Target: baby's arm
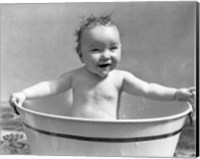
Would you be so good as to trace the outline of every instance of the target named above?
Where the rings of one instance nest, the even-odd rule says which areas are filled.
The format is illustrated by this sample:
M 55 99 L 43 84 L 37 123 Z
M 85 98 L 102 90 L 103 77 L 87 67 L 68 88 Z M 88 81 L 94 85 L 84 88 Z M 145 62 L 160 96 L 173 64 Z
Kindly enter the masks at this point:
M 27 99 L 31 99 L 44 97 L 61 93 L 71 88 L 71 84 L 72 74 L 71 72 L 61 75 L 58 79 L 51 81 L 47 81 L 41 82 L 35 85 L 25 89 L 20 92 L 15 93 L 11 94 L 9 101 L 11 106 L 13 106 L 15 109 L 15 106 L 19 104 L 19 105 L 23 104 L 23 102 Z M 16 109 L 15 110 L 16 112 Z
M 27 88 L 22 91 L 26 97 L 26 99 L 31 99 L 44 97 L 61 93 L 71 88 L 71 73 L 66 73 L 62 75 L 58 78 L 58 79 L 50 81 L 47 81 L 41 82 L 31 87 Z
M 148 83 L 139 79 L 130 73 L 126 72 L 123 72 L 123 78 L 124 76 L 123 85 L 123 90 L 128 93 L 139 96 L 143 96 L 152 99 L 164 101 L 176 101 L 174 100 L 181 101 L 190 101 L 193 95 L 192 91 L 194 90 L 192 88 L 184 89 L 177 89 L 163 86 L 158 84 L 152 83 Z

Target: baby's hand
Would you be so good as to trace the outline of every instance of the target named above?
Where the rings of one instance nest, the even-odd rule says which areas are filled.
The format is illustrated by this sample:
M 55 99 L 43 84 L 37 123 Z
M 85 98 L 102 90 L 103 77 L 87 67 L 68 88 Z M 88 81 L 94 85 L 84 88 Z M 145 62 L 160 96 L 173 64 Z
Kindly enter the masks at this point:
M 196 94 L 196 88 L 192 87 L 190 88 L 183 88 L 177 89 L 177 91 L 175 93 L 175 99 L 178 101 L 187 101 L 191 103 L 193 105 Z
M 196 92 L 196 88 L 192 87 L 188 88 L 184 88 L 178 89 L 177 90 L 175 94 L 175 99 L 178 101 L 188 101 L 191 105 L 194 112 L 195 110 L 195 104 Z M 193 118 L 195 118 L 194 116 Z
M 11 94 L 9 101 L 10 105 L 13 107 L 16 114 L 20 114 L 19 113 L 16 108 L 17 105 L 22 105 L 23 103 L 26 99 L 26 97 L 24 93 L 20 92 L 16 93 Z

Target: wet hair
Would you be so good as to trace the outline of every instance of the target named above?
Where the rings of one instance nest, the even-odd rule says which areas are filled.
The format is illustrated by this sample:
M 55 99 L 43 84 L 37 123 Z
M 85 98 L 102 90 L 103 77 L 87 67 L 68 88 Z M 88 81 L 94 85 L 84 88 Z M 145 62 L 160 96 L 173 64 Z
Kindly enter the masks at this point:
M 76 41 L 77 42 L 76 51 L 81 59 L 82 56 L 81 51 L 80 52 L 81 44 L 81 39 L 82 35 L 85 30 L 91 29 L 95 27 L 100 25 L 105 26 L 116 26 L 116 25 L 111 19 L 111 14 L 108 15 L 102 15 L 98 17 L 93 15 L 90 15 L 90 16 L 86 18 L 84 17 L 81 22 L 80 28 L 76 30 L 75 34 L 74 34 L 76 37 L 77 38 Z

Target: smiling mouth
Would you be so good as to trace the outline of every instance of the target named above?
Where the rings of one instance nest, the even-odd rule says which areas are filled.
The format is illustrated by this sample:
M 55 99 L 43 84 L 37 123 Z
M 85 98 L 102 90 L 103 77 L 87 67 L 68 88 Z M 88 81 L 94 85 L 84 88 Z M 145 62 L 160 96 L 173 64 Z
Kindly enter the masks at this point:
M 98 65 L 100 68 L 105 68 L 111 65 L 112 64 L 102 64 Z

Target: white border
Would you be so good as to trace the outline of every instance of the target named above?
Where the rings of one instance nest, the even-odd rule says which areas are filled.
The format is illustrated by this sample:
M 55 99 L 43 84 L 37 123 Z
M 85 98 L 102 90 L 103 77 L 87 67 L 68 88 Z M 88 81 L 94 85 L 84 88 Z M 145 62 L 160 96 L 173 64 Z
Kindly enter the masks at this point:
M 161 0 L 0 0 L 0 3 L 56 3 L 71 2 L 129 2 L 134 1 L 139 2 L 142 1 L 140 2 L 150 1 L 148 2 L 153 1 L 163 1 Z M 165 0 L 168 1 L 195 1 L 195 0 Z M 200 0 L 196 0 L 197 1 L 200 1 Z
M 91 0 L 70 0 L 72 1 L 68 0 L 0 0 L 0 4 L 4 4 L 21 3 L 56 3 L 73 2 L 124 2 L 137 1 L 135 0 L 95 0 L 97 1 Z M 44 158 L 46 159 L 46 158 L 50 159 L 51 158 L 55 158 L 52 156 L 37 156 L 21 155 L 3 155 L 2 157 L 5 159 L 15 158 L 16 159 L 23 159 L 27 158 L 34 159 L 39 157 L 40 159 Z M 60 156 L 56 156 L 56 158 L 64 158 L 66 159 L 71 158 L 75 158 L 80 159 L 85 158 L 87 157 L 74 157 Z M 148 1 L 153 1 L 151 0 L 137 0 L 139 3 L 139 1 L 143 2 Z M 118 157 L 110 157 L 107 159 L 118 159 Z M 98 159 L 98 157 L 90 157 L 90 159 Z M 183 1 L 196 1 L 194 0 L 180 0 Z M 177 0 L 166 0 L 169 1 L 179 1 Z M 200 0 L 195 0 L 198 2 L 200 2 Z M 153 0 L 156 1 L 162 1 L 160 0 Z M 199 159 L 200 159 L 200 157 L 196 158 Z M 106 158 L 105 156 L 104 158 Z M 141 157 L 140 159 L 142 159 Z M 150 159 L 149 157 L 148 159 Z M 157 159 L 159 159 L 158 157 Z

